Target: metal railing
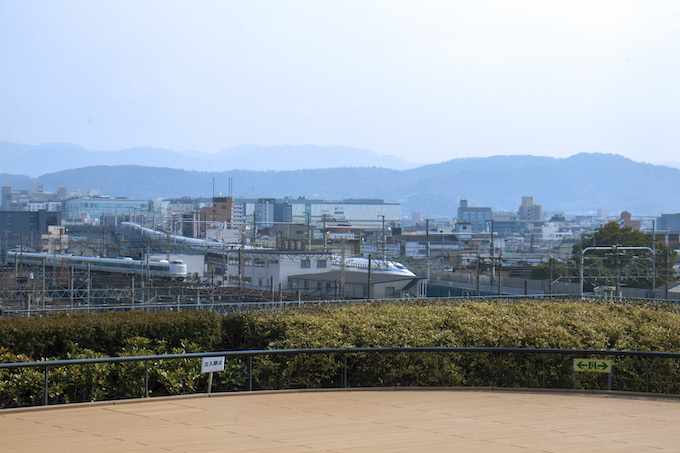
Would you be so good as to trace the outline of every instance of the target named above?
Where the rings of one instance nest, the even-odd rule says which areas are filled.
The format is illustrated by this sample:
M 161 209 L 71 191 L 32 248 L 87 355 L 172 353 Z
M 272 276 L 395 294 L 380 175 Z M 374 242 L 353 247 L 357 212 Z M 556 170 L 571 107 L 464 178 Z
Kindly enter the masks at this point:
M 42 316 L 52 316 L 64 313 L 74 314 L 79 313 L 98 313 L 114 311 L 124 311 L 139 310 L 147 312 L 162 311 L 185 311 L 202 310 L 211 311 L 221 314 L 227 314 L 246 311 L 310 306 L 344 304 L 358 304 L 374 302 L 400 302 L 408 299 L 374 299 L 328 299 L 306 300 L 268 301 L 214 302 L 207 301 L 200 303 L 193 302 L 189 303 L 184 302 L 156 303 L 115 304 L 87 305 L 83 304 L 60 307 L 8 308 L 0 307 L 0 318 Z M 514 295 L 492 296 L 479 296 L 418 298 L 424 300 L 440 300 L 458 301 L 472 299 L 476 300 L 493 299 L 535 299 L 558 298 L 576 298 L 576 296 L 557 294 L 539 295 L 520 296 Z
M 551 285 L 549 280 L 526 279 L 513 277 L 495 277 L 483 274 L 478 276 L 470 273 L 460 272 L 432 271 L 429 284 L 460 289 L 475 294 L 478 286 L 483 294 L 497 294 L 500 286 L 501 292 L 506 295 L 539 295 L 561 294 L 568 297 L 583 296 L 588 297 L 595 294 L 582 293 L 580 283 L 556 281 Z M 616 295 L 616 299 L 639 299 L 680 301 L 680 294 L 661 289 L 652 290 L 648 288 L 636 288 L 620 286 L 620 296 Z
M 166 311 L 187 311 L 202 310 L 215 312 L 219 314 L 227 314 L 247 311 L 325 305 L 348 304 L 362 304 L 375 302 L 394 303 L 416 300 L 417 299 L 404 299 L 392 298 L 380 299 L 329 299 L 307 300 L 261 301 L 219 302 L 166 302 L 88 305 L 80 304 L 58 307 L 7 308 L 0 305 L 0 318 L 50 316 L 66 313 L 72 314 L 81 313 L 98 313 L 116 311 L 126 311 L 139 310 L 147 312 Z M 467 294 L 463 296 L 449 296 L 421 297 L 417 300 L 456 302 L 463 302 L 471 300 L 539 300 L 562 299 L 580 300 L 584 299 L 593 300 L 605 300 L 602 296 L 592 293 L 587 293 L 582 297 L 577 295 L 561 293 L 551 294 L 505 294 L 501 295 L 489 294 L 481 295 Z M 677 305 L 680 300 L 671 298 L 626 297 L 622 299 L 615 299 L 623 302 L 630 301 Z
M 443 354 L 448 353 L 471 354 L 479 353 L 504 354 L 517 354 L 542 355 L 542 387 L 546 387 L 546 373 L 545 362 L 546 356 L 553 355 L 625 357 L 640 357 L 645 359 L 645 391 L 650 392 L 649 360 L 654 358 L 671 359 L 680 359 L 680 353 L 643 351 L 572 349 L 494 347 L 493 347 L 359 347 L 355 348 L 317 348 L 225 351 L 137 356 L 129 356 L 23 362 L 0 363 L 0 369 L 29 368 L 40 369 L 44 372 L 43 391 L 43 405 L 49 405 L 49 372 L 51 368 L 106 363 L 144 362 L 144 397 L 149 398 L 149 363 L 162 360 L 173 360 L 223 356 L 228 359 L 241 358 L 247 361 L 247 391 L 253 391 L 253 358 L 263 356 L 283 356 L 321 354 L 342 355 L 342 388 L 348 387 L 348 355 L 359 354 L 414 353 L 426 353 Z M 577 377 L 574 373 L 574 384 Z

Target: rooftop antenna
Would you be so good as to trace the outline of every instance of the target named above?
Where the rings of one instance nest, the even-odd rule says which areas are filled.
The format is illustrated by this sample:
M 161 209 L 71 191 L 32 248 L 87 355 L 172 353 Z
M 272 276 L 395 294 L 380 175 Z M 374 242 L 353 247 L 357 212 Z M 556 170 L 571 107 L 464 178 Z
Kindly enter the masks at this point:
M 233 179 L 234 178 L 230 177 L 228 179 L 228 194 L 230 198 L 233 198 Z

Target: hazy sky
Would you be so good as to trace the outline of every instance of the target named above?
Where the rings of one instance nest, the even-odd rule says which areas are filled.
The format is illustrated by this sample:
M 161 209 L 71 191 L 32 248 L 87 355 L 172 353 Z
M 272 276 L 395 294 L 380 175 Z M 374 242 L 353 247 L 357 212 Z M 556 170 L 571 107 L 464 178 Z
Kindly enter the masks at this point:
M 435 162 L 453 158 L 502 154 L 529 154 L 562 157 L 581 152 L 617 153 L 646 162 L 680 161 L 680 1 L 544 1 L 397 1 L 286 1 L 137 1 L 24 1 L 0 0 L 0 140 L 29 144 L 68 142 L 95 149 L 115 149 L 144 145 L 183 150 L 216 151 L 239 144 L 279 145 L 284 144 L 344 145 L 398 156 L 414 162 Z

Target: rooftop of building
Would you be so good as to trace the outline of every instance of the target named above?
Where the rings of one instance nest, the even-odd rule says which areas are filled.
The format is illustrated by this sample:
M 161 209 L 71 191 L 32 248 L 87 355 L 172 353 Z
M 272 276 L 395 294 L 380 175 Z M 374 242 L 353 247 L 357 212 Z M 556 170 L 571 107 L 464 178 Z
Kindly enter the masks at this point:
M 389 202 L 385 202 L 384 199 L 364 198 L 353 198 L 338 200 L 316 199 L 301 197 L 296 198 L 288 197 L 278 198 L 274 199 L 278 203 L 301 204 L 372 204 L 377 205 L 381 204 L 398 205 L 400 203 Z M 247 197 L 237 197 L 233 201 L 244 203 L 259 203 L 257 202 L 263 198 Z

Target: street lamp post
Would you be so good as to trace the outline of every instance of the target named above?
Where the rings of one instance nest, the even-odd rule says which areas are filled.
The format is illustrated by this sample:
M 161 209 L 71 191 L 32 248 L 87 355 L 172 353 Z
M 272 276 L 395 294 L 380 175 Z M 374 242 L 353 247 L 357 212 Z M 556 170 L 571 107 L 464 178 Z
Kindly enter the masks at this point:
M 381 217 L 382 223 L 381 244 L 381 252 L 382 260 L 386 262 L 386 245 L 385 224 L 385 215 L 380 215 L 377 217 Z

